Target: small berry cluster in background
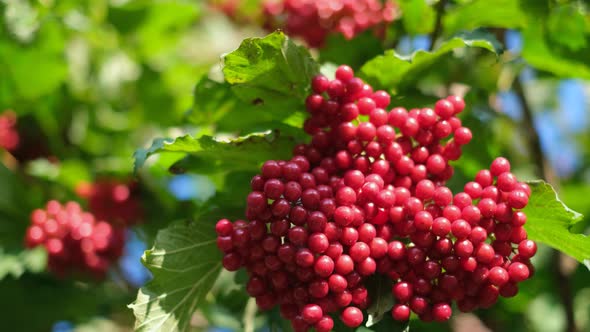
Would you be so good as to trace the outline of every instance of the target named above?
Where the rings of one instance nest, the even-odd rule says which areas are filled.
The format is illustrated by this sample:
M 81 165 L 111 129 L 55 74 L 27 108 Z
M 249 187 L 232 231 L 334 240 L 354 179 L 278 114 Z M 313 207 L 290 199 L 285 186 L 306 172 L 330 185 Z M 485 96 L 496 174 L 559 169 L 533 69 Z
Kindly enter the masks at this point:
M 84 182 L 77 185 L 76 189 L 76 193 L 81 197 L 88 200 L 88 207 L 90 212 L 98 219 L 107 220 L 111 223 L 123 226 L 130 226 L 135 225 L 141 222 L 143 216 L 137 183 L 103 179 L 92 183 L 88 183 Z
M 97 279 L 103 279 L 108 269 L 122 254 L 125 240 L 124 229 L 114 227 L 107 222 L 96 218 L 93 214 L 83 211 L 78 203 L 71 201 L 63 205 L 53 200 L 47 203 L 44 209 L 36 209 L 31 214 L 31 224 L 27 230 L 25 238 L 26 246 L 30 248 L 44 246 L 48 253 L 48 267 L 49 271 L 60 277 L 78 273 L 89 275 Z
M 518 293 L 517 284 L 529 278 L 534 270 L 529 260 L 536 253 L 536 244 L 528 239 L 525 229 L 526 215 L 521 211 L 528 203 L 530 188 L 511 173 L 508 159 L 496 158 L 488 170 L 479 171 L 474 181 L 467 183 L 463 191 L 454 195 L 444 183 L 453 176 L 453 168 L 448 162 L 461 158 L 462 146 L 470 142 L 472 135 L 457 116 L 465 107 L 463 100 L 455 95 L 439 100 L 434 107 L 408 110 L 397 106 L 389 110 L 390 95 L 383 91 L 375 91 L 356 76 L 350 67 L 342 66 L 336 70 L 336 80 L 317 75 L 312 82 L 313 93 L 305 101 L 310 116 L 303 128 L 311 137 L 311 143 L 295 146 L 293 159 L 286 161 L 267 160 L 251 182 L 252 191 L 247 198 L 246 221 L 219 220 L 216 226 L 218 247 L 224 253 L 223 266 L 231 272 L 244 267 L 250 276 L 246 289 L 263 311 L 279 305 L 281 316 L 290 320 L 295 331 L 306 331 L 313 327 L 317 332 L 330 331 L 335 324 L 330 314 L 339 313 L 343 323 L 350 327 L 359 326 L 365 318 L 363 312 L 371 303 L 366 285 L 367 277 L 378 274 L 391 278 L 391 291 L 396 303 L 390 311 L 394 320 L 407 321 L 412 311 L 423 321 L 445 321 L 451 318 L 453 301 L 462 312 L 491 307 L 500 296 L 511 297 Z
M 395 19 L 397 10 L 393 1 L 367 0 L 288 0 L 280 1 L 266 0 L 264 4 L 264 13 L 266 21 L 266 27 L 270 29 L 282 28 L 290 36 L 303 38 L 311 47 L 321 47 L 330 33 L 339 33 L 349 39 L 366 30 L 373 28 L 383 28 L 382 24 L 391 22 Z
M 263 0 L 262 5 L 261 21 L 264 28 L 270 31 L 282 28 L 289 36 L 302 38 L 310 47 L 322 47 L 330 34 L 342 34 L 345 38 L 350 39 L 367 30 L 372 29 L 378 34 L 382 34 L 387 23 L 394 21 L 398 13 L 398 8 L 392 0 L 383 1 L 379 0 Z M 209 0 L 210 4 L 236 22 L 245 21 L 240 14 L 240 6 L 244 0 Z
M 16 128 L 17 118 L 15 113 L 11 111 L 4 111 L 0 116 L 0 148 L 7 149 L 5 150 L 11 151 L 17 148 L 19 144 L 20 138 L 18 132 Z

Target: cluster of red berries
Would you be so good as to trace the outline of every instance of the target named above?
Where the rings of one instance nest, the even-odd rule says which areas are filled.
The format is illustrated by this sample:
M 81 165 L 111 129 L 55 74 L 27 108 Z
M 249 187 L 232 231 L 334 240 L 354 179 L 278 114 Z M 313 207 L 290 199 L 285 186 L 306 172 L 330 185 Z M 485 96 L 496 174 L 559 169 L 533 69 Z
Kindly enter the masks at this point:
M 264 4 L 264 14 L 267 28 L 271 29 L 282 28 L 291 36 L 302 37 L 311 47 L 321 47 L 324 43 L 327 36 L 332 33 L 340 33 L 349 39 L 368 29 L 379 27 L 383 28 L 383 24 L 391 22 L 396 18 L 397 8 L 393 1 L 367 0 L 285 0 L 278 1 L 273 0 L 266 0 Z
M 20 137 L 15 127 L 16 127 L 17 118 L 15 113 L 11 111 L 6 111 L 0 115 L 0 148 L 3 148 L 9 151 L 16 149 L 19 144 Z
M 115 180 L 99 180 L 93 183 L 83 182 L 77 185 L 76 192 L 79 196 L 88 200 L 88 207 L 90 211 L 97 219 L 104 220 L 124 226 L 129 226 L 137 224 L 141 221 L 143 216 L 137 183 L 131 182 L 123 182 Z
M 533 271 L 530 259 L 536 252 L 536 244 L 528 239 L 523 227 L 527 217 L 521 210 L 528 202 L 531 188 L 515 179 L 505 158 L 496 159 L 489 170 L 481 170 L 474 181 L 466 184 L 463 192 L 454 195 L 445 183 L 454 173 L 449 161 L 460 159 L 462 146 L 471 141 L 472 135 L 457 116 L 465 107 L 463 100 L 455 95 L 439 100 L 433 108 L 407 110 L 397 107 L 387 111 L 391 97 L 384 91 L 376 91 L 355 76 L 350 67 L 342 66 L 337 69 L 335 80 L 319 75 L 312 80 L 313 93 L 305 101 L 310 116 L 303 128 L 311 137 L 311 143 L 295 146 L 293 159 L 286 161 L 266 161 L 251 182 L 252 191 L 247 198 L 246 221 L 219 220 L 216 226 L 218 247 L 224 253 L 223 266 L 231 272 L 245 267 L 250 277 L 246 289 L 263 311 L 279 304 L 282 317 L 291 320 L 294 331 L 306 331 L 313 326 L 318 332 L 330 331 L 334 324 L 331 313 L 339 312 L 342 322 L 349 327 L 359 326 L 364 320 L 363 310 L 371 304 L 365 283 L 370 275 L 379 274 L 388 276 L 392 282 L 392 294 L 397 301 L 391 312 L 393 318 L 400 321 L 409 320 L 411 310 L 424 321 L 445 321 L 451 317 L 451 302 L 456 301 L 461 311 L 490 307 L 500 295 L 507 297 L 517 295 L 517 283 L 529 278 Z
M 60 277 L 73 273 L 81 273 L 88 274 L 98 279 L 104 278 L 110 265 L 122 255 L 125 237 L 123 229 L 115 228 L 107 222 L 98 220 L 90 213 L 83 211 L 77 202 L 69 202 L 63 205 L 53 200 L 47 203 L 45 209 L 36 209 L 31 214 L 31 224 L 26 232 L 25 241 L 27 247 L 32 248 L 41 245 L 45 247 L 48 253 L 48 270 Z

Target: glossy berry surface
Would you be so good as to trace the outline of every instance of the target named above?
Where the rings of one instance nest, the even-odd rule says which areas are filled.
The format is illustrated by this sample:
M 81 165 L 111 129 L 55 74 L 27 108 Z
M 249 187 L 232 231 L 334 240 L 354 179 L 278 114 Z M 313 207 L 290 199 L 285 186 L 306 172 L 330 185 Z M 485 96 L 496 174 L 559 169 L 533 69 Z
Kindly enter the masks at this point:
M 451 318 L 453 302 L 466 311 L 491 307 L 500 296 L 511 297 L 518 293 L 518 283 L 531 277 L 530 258 L 536 254 L 536 244 L 528 239 L 524 227 L 526 216 L 522 210 L 528 203 L 530 189 L 510 172 L 510 163 L 504 158 L 495 159 L 488 170 L 479 171 L 474 179 L 462 186 L 463 192 L 454 193 L 445 184 L 453 175 L 452 161 L 460 159 L 463 146 L 470 143 L 474 134 L 456 118 L 466 106 L 460 97 L 452 96 L 439 100 L 433 108 L 411 109 L 390 106 L 387 92 L 376 91 L 356 77 L 352 68 L 340 65 L 333 80 L 319 75 L 312 80 L 313 92 L 307 103 L 308 118 L 304 126 L 312 142 L 295 146 L 292 160 L 267 160 L 250 183 L 252 190 L 245 199 L 246 219 L 233 222 L 221 218 L 216 225 L 217 244 L 224 257 L 224 267 L 229 270 L 245 269 L 249 276 L 249 294 L 255 297 L 261 310 L 288 305 L 294 310 L 281 312 L 297 331 L 326 330 L 334 323 L 326 317 L 332 315 L 351 327 L 359 326 L 366 316 L 363 312 L 373 301 L 368 292 L 370 279 L 377 274 L 389 279 L 394 305 L 391 309 L 392 319 L 406 322 L 413 313 L 425 321 L 443 322 Z M 264 290 L 257 285 L 269 285 Z

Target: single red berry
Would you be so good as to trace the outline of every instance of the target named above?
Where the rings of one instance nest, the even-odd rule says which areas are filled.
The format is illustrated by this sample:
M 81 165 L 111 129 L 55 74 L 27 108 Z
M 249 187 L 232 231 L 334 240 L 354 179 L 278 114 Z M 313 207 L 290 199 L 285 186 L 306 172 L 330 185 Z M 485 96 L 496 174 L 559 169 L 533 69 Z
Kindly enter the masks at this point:
M 393 318 L 394 319 L 398 321 L 405 321 L 409 320 L 410 314 L 410 308 L 408 305 L 400 304 L 396 304 L 392 309 L 391 313 Z
M 514 262 L 509 265 L 508 269 L 508 273 L 511 281 L 516 282 L 516 283 L 521 282 L 529 278 L 530 274 L 530 271 L 527 265 L 519 262 Z
M 454 141 L 459 145 L 463 145 L 467 144 L 471 141 L 472 137 L 472 133 L 471 132 L 468 128 L 464 127 L 460 127 L 454 131 Z
M 314 324 L 320 321 L 320 320 L 323 316 L 323 312 L 321 308 L 321 307 L 316 304 L 309 304 L 305 306 L 304 306 L 301 312 L 301 315 L 305 321 L 309 324 Z
M 399 282 L 392 287 L 392 293 L 395 298 L 401 302 L 408 302 L 412 296 L 413 294 L 413 287 L 410 283 L 406 282 Z
M 354 263 L 353 259 L 348 255 L 347 254 L 343 254 L 336 260 L 335 269 L 336 273 L 337 273 L 344 276 L 348 274 L 353 271 L 355 266 Z
M 350 306 L 352 307 L 348 307 L 341 313 L 340 317 L 343 323 L 347 326 L 352 328 L 360 326 L 364 318 L 361 310 L 355 307 Z
M 515 190 L 511 191 L 508 197 L 508 205 L 515 209 L 521 209 L 525 207 L 528 203 L 529 198 L 528 196 L 524 191 L 520 190 Z M 506 173 L 504 174 L 508 174 L 510 173 Z
M 220 236 L 229 236 L 232 234 L 233 228 L 233 224 L 228 220 L 226 219 L 222 219 L 217 222 L 216 227 L 216 233 Z
M 328 87 L 329 87 L 330 81 L 328 78 L 322 75 L 316 75 L 312 80 L 312 88 L 314 92 L 320 94 L 327 91 Z
M 510 172 L 510 165 L 509 161 L 505 158 L 501 157 L 497 157 L 492 163 L 490 167 L 490 169 L 491 175 L 496 177 L 502 174 L 503 173 Z
M 352 68 L 346 65 L 340 65 L 337 69 L 335 73 L 336 79 L 341 80 L 339 81 L 345 82 L 351 80 L 354 76 L 354 72 Z
M 332 331 L 333 327 L 334 327 L 334 323 L 333 319 L 329 316 L 323 316 L 314 326 L 317 332 L 327 332 Z
M 452 314 L 452 310 L 449 304 L 445 303 L 438 303 L 433 306 L 432 311 L 432 315 L 434 320 L 438 322 L 444 322 L 450 319 L 450 318 Z
M 526 258 L 530 258 L 534 256 L 536 254 L 537 250 L 537 246 L 535 242 L 531 240 L 524 240 L 519 243 L 518 248 L 518 252 L 521 257 Z
M 492 268 L 489 272 L 489 279 L 492 284 L 500 287 L 507 283 L 510 279 L 508 271 L 506 271 L 506 269 L 497 266 Z

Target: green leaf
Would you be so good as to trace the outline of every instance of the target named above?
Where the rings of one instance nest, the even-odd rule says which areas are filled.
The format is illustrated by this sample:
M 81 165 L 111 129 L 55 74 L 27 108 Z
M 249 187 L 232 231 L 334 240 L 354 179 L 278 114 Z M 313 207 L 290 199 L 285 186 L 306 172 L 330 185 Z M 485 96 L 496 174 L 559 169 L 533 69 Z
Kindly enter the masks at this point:
M 318 66 L 306 49 L 295 44 L 282 32 L 275 32 L 263 38 L 251 38 L 244 40 L 238 49 L 224 56 L 223 72 L 226 81 L 234 86 L 234 92 L 242 99 L 251 102 L 255 101 L 259 104 L 280 101 L 284 98 L 298 99 L 300 103 L 307 95 L 312 77 L 319 72 Z
M 350 40 L 346 39 L 342 34 L 335 34 L 328 36 L 326 45 L 319 50 L 319 55 L 320 61 L 323 65 L 327 62 L 331 62 L 338 65 L 343 64 L 349 65 L 353 68 L 360 68 L 366 62 L 376 56 L 384 52 L 383 43 L 372 31 L 366 31 Z
M 245 134 L 260 130 L 277 129 L 295 114 L 305 112 L 304 100 L 309 92 L 312 77 L 319 73 L 319 68 L 306 49 L 296 45 L 281 32 L 276 32 L 263 38 L 252 38 L 244 40 L 238 49 L 223 57 L 223 71 L 225 82 L 221 83 L 206 77 L 200 80 L 195 89 L 193 109 L 188 114 L 188 120 L 198 125 L 215 125 L 217 130 Z
M 547 21 L 547 27 L 549 32 L 549 36 L 552 42 L 563 45 L 573 51 L 576 51 L 586 46 L 587 42 L 585 34 L 586 30 L 586 18 L 578 6 L 571 4 L 561 5 L 552 10 Z
M 393 50 L 388 51 L 383 55 L 377 57 L 368 62 L 361 69 L 361 75 L 374 85 L 392 89 L 397 89 L 401 87 L 409 86 L 420 77 L 420 73 L 425 71 L 432 67 L 444 56 L 457 49 L 465 47 L 481 48 L 496 54 L 502 52 L 502 47 L 495 38 L 491 35 L 476 31 L 471 33 L 462 34 L 445 42 L 432 52 L 420 50 L 415 52 L 409 56 L 403 56 L 397 53 Z
M 218 132 L 234 132 L 240 134 L 245 134 L 272 129 L 278 129 L 285 134 L 288 124 L 298 128 L 294 130 L 289 130 L 288 134 L 297 137 L 305 135 L 301 129 L 305 115 L 302 100 L 294 98 L 276 101 L 268 103 L 257 99 L 252 102 L 244 101 L 235 94 L 230 84 L 226 82 L 222 83 L 204 77 L 195 88 L 193 109 L 187 114 L 187 121 L 200 126 L 214 126 Z
M 459 5 L 447 11 L 443 18 L 443 29 L 446 35 L 451 35 L 462 30 L 470 30 L 481 27 L 514 28 L 521 28 L 525 26 L 527 22 L 527 8 L 518 0 L 498 0 L 494 1 L 484 0 L 475 0 L 462 5 Z
M 135 329 L 139 331 L 187 331 L 193 314 L 202 302 L 214 283 L 220 271 L 221 265 L 221 255 L 216 245 L 213 223 L 207 219 L 191 223 L 183 222 L 172 223 L 168 228 L 161 230 L 158 234 L 153 248 L 145 252 L 142 258 L 143 263 L 153 273 L 153 279 L 139 290 L 136 301 L 129 306 L 134 312 L 136 318 Z
M 369 290 L 369 294 L 371 301 L 371 306 L 367 309 L 368 319 L 366 323 L 366 327 L 370 327 L 381 321 L 386 314 L 390 312 L 395 303 L 391 291 L 393 285 L 390 279 L 384 275 L 376 275 L 368 280 Z
M 585 264 L 590 270 L 590 238 L 582 234 L 575 234 L 571 233 L 570 228 L 574 224 L 582 219 L 582 215 L 568 208 L 558 197 L 552 186 L 545 182 L 541 181 L 533 181 L 529 182 L 532 192 L 528 205 L 524 210 L 527 216 L 527 221 L 525 228 L 530 239 L 541 242 L 566 254 Z
M 217 139 L 211 136 L 202 136 L 198 138 L 187 135 L 173 139 L 156 139 L 149 148 L 136 151 L 134 155 L 136 171 L 144 165 L 148 157 L 156 154 L 169 152 L 187 154 L 199 161 L 194 165 L 199 167 L 199 171 L 206 173 L 234 170 L 245 170 L 249 168 L 257 168 L 264 160 L 287 158 L 291 155 L 292 148 L 295 143 L 294 139 L 280 135 L 278 131 L 269 131 L 264 133 L 256 133 L 241 137 L 224 140 Z
M 3 323 L 9 330 L 22 331 L 51 331 L 53 326 L 56 322 L 64 319 L 76 324 L 83 322 L 97 316 L 97 313 L 116 313 L 128 303 L 130 294 L 112 283 L 97 283 L 58 279 L 48 274 L 35 274 L 25 273 L 18 280 L 11 278 L 6 278 L 0 281 L 0 292 L 5 300 L 0 301 L 0 309 L 2 313 Z M 35 319 L 25 319 L 24 312 L 35 312 Z
M 429 5 L 426 0 L 400 0 L 398 3 L 402 12 L 402 20 L 405 31 L 411 35 L 424 34 L 428 34 L 434 29 L 436 14 L 434 8 Z
M 187 115 L 188 120 L 193 123 L 198 125 L 219 123 L 220 126 L 225 123 L 219 120 L 229 112 L 235 109 L 236 105 L 239 100 L 235 97 L 231 90 L 231 85 L 225 82 L 221 83 L 204 76 L 197 84 L 194 91 L 194 101 L 192 110 Z
M 542 18 L 536 18 L 531 25 L 522 31 L 523 41 L 522 57 L 532 66 L 543 71 L 549 72 L 560 77 L 577 77 L 586 79 L 590 79 L 590 59 L 588 56 L 588 47 L 579 49 L 574 52 L 568 49 L 564 49 L 561 45 L 552 43 L 548 39 L 547 32 L 545 26 L 545 20 Z

